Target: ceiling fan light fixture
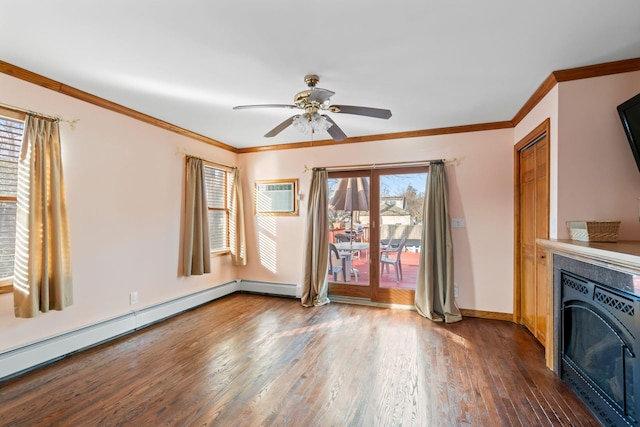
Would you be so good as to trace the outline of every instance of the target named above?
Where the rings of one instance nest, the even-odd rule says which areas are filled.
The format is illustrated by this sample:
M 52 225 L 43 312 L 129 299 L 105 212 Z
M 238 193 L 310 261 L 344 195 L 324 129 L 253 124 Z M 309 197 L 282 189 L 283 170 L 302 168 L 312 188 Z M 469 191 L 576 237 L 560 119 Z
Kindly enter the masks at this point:
M 236 110 L 254 108 L 278 108 L 299 109 L 305 112 L 291 116 L 264 135 L 268 138 L 274 137 L 290 126 L 305 134 L 311 134 L 326 130 L 331 138 L 340 142 L 348 137 L 331 117 L 319 113 L 325 111 L 333 113 L 341 113 L 385 119 L 389 119 L 392 111 L 385 109 L 347 105 L 331 105 L 330 97 L 336 92 L 316 87 L 320 80 L 316 74 L 305 75 L 305 83 L 307 83 L 308 89 L 297 93 L 294 97 L 294 104 L 273 104 L 243 105 L 232 107 Z
M 312 117 L 310 121 L 311 126 L 314 131 L 327 131 L 333 124 L 326 119 L 326 117 L 321 115 L 316 112 L 312 114 Z
M 309 114 L 304 114 L 296 116 L 293 120 L 293 126 L 299 131 L 305 134 L 315 133 L 321 131 L 326 131 L 333 125 L 325 117 L 321 115 L 316 112 Z

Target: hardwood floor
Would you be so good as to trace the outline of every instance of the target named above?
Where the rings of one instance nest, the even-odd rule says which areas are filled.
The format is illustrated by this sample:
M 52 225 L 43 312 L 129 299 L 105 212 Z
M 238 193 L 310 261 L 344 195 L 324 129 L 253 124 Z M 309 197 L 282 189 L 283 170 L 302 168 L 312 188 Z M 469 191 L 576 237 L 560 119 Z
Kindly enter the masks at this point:
M 303 308 L 298 300 L 236 293 L 166 321 L 0 383 L 0 425 L 5 426 L 363 426 L 477 426 L 600 425 L 571 391 L 544 365 L 543 347 L 524 328 L 508 322 L 469 318 L 452 325 L 435 324 L 414 312 L 336 303 L 316 308 Z

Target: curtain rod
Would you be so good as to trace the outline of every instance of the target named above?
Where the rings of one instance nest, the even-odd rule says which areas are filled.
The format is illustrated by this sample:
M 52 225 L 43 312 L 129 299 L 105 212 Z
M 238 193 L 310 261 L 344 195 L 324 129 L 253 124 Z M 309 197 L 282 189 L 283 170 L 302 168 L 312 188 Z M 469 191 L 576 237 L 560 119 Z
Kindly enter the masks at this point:
M 55 122 L 61 122 L 66 123 L 70 126 L 71 130 L 75 130 L 75 126 L 79 121 L 79 119 L 71 120 L 67 120 L 58 116 L 51 116 L 29 110 L 17 107 L 2 103 L 0 103 L 0 109 L 20 114 L 29 115 L 37 117 L 41 119 L 50 121 Z M 24 120 L 25 118 L 21 116 L 17 117 L 9 117 L 11 118 L 20 120 Z
M 29 110 L 14 106 L 8 105 L 9 104 L 0 103 L 0 107 L 7 110 L 18 113 L 34 115 L 44 119 L 55 121 L 64 121 L 60 117 L 56 117 L 47 115 Z
M 325 166 L 309 167 L 305 164 L 305 172 L 306 172 L 315 168 L 322 168 L 331 171 L 343 171 L 361 169 L 395 168 L 417 166 L 427 166 L 433 163 L 437 163 L 442 162 L 446 164 L 455 162 L 456 158 L 446 160 L 442 159 L 430 160 L 407 162 L 377 163 L 371 164 L 343 165 L 345 166 Z
M 183 153 L 186 157 L 190 157 L 199 159 L 203 161 L 203 162 L 212 166 L 225 167 L 223 168 L 234 169 L 238 169 L 237 166 L 234 166 L 221 163 L 208 160 L 203 158 L 199 156 L 192 155 L 185 152 Z

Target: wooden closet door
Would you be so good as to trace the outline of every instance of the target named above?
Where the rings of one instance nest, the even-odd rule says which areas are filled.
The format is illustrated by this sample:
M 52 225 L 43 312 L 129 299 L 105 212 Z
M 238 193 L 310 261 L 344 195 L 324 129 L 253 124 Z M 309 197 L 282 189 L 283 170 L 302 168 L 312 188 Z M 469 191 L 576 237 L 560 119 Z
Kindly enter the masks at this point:
M 535 169 L 535 150 L 531 147 L 520 151 L 520 225 L 520 269 L 522 323 L 535 335 L 536 326 L 536 299 L 537 295 L 536 288 L 535 247 L 535 204 L 536 200 Z
M 547 239 L 549 235 L 549 161 L 548 122 L 545 122 L 517 145 L 519 168 L 518 183 L 519 207 L 518 226 L 519 256 L 519 272 L 520 298 L 519 305 L 521 316 L 521 323 L 545 346 L 548 311 L 547 306 L 548 302 L 546 269 L 547 263 L 545 251 L 537 247 L 535 238 L 542 238 Z

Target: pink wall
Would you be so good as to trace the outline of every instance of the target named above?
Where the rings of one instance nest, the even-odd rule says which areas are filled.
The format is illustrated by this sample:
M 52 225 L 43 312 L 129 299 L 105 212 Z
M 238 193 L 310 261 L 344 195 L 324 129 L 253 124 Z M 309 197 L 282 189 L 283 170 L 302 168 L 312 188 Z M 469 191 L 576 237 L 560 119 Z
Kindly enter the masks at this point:
M 302 263 L 307 200 L 311 173 L 304 170 L 304 166 L 333 166 L 436 159 L 457 159 L 456 164 L 447 166 L 450 196 L 451 217 L 466 219 L 466 228 L 453 230 L 455 261 L 455 280 L 459 288 L 458 305 L 463 308 L 512 313 L 513 249 L 513 129 L 501 130 L 418 138 L 245 154 L 239 155 L 239 162 L 247 188 L 252 187 L 255 180 L 290 178 L 299 178 L 301 192 L 300 217 L 253 217 L 247 217 L 248 265 L 238 269 L 238 278 L 262 281 L 273 281 L 300 285 L 303 277 Z M 252 191 L 244 193 L 246 206 L 252 206 Z
M 185 152 L 223 163 L 234 164 L 237 158 L 234 154 L 94 106 L 0 73 L 0 102 L 50 115 L 59 115 L 67 119 L 80 119 L 74 131 L 67 124 L 61 124 L 62 149 L 71 235 L 75 304 L 62 312 L 53 312 L 30 319 L 16 319 L 13 314 L 11 294 L 0 294 L 0 352 L 130 312 L 134 307 L 129 304 L 129 293 L 135 289 L 140 294 L 136 309 L 205 289 L 235 279 L 236 275 L 228 257 L 216 257 L 212 259 L 213 274 L 188 278 L 178 277 L 178 266 Z
M 559 160 L 558 175 L 558 238 L 569 238 L 565 222 L 572 220 L 622 220 L 619 234 L 620 240 L 640 240 L 640 225 L 638 217 L 640 190 L 640 175 L 621 124 L 616 108 L 621 103 L 640 92 L 640 71 L 568 82 L 559 84 L 559 115 L 558 156 Z

